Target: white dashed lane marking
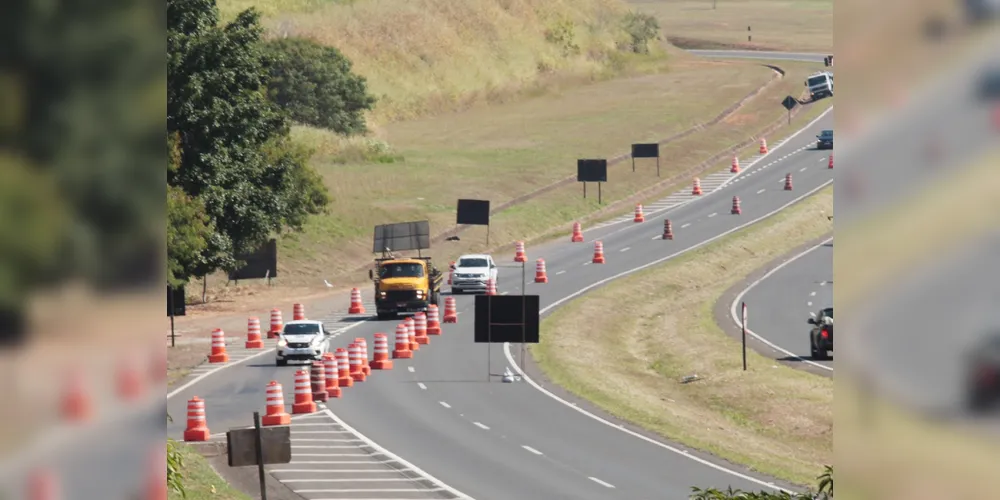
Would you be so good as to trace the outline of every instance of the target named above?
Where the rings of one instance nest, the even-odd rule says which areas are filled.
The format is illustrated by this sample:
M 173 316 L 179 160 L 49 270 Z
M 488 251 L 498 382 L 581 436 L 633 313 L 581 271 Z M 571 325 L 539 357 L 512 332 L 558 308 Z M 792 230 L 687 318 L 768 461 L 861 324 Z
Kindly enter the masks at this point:
M 534 454 L 539 455 L 543 455 L 543 453 L 539 451 L 538 450 L 526 445 L 522 445 L 522 448 Z
M 707 216 L 710 218 L 715 217 L 717 214 L 718 213 L 713 213 Z
M 418 387 L 423 390 L 426 390 L 427 388 L 427 386 L 426 385 L 422 383 L 418 383 Z
M 621 248 L 620 252 L 625 252 L 629 250 L 630 248 L 631 247 L 626 247 L 622 249 Z
M 411 366 L 410 366 L 406 368 L 408 369 L 408 371 L 412 373 L 415 372 L 415 368 Z
M 680 227 L 683 228 L 681 229 L 689 227 L 692 224 L 690 223 L 686 223 Z
M 561 270 L 563 271 L 559 271 L 555 273 L 556 275 L 560 275 L 566 272 L 565 270 Z
M 451 407 L 447 402 L 441 401 L 440 400 L 439 404 L 444 407 L 447 408 L 451 408 Z
M 760 194 L 766 191 L 764 190 L 766 189 L 762 189 L 756 192 L 758 193 L 755 194 Z
M 485 430 L 489 430 L 491 428 L 479 422 L 473 422 L 473 424 L 480 428 Z
M 607 488 L 614 488 L 616 487 L 609 483 L 595 477 L 589 477 L 589 479 Z

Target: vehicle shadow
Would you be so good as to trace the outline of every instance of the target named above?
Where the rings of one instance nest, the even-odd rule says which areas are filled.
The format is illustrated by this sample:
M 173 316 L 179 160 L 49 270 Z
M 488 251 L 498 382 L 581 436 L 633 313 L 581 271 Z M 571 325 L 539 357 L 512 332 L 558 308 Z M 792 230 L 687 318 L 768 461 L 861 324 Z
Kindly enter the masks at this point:
M 831 362 L 835 359 L 832 354 L 829 359 L 822 359 L 822 360 L 813 358 L 811 355 L 804 355 L 802 356 L 788 356 L 777 358 L 779 361 L 791 363 L 801 363 L 805 361 L 820 362 L 826 361 Z

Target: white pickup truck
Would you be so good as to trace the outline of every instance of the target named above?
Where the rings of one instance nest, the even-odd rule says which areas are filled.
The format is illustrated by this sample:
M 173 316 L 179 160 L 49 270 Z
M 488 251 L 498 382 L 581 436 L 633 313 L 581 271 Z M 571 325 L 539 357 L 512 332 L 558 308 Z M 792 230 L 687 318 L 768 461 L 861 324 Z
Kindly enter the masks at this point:
M 487 288 L 487 281 L 492 278 L 495 285 L 498 275 L 498 268 L 492 257 L 486 254 L 471 254 L 461 256 L 455 264 L 453 272 L 451 289 L 452 293 L 461 293 L 468 291 L 485 292 Z
M 816 73 L 808 77 L 805 84 L 813 101 L 818 100 L 825 97 L 829 97 L 833 96 L 833 73 L 825 71 Z

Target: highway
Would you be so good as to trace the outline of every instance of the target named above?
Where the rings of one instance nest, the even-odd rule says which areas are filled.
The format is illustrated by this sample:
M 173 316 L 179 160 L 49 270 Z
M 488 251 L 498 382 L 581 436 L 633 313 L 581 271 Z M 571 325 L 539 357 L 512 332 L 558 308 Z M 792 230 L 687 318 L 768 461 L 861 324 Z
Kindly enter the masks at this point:
M 621 429 L 581 415 L 578 410 L 524 383 L 505 384 L 488 374 L 487 363 L 496 375 L 512 365 L 501 346 L 476 345 L 472 341 L 472 296 L 458 296 L 459 325 L 445 325 L 445 333 L 417 352 L 412 361 L 397 361 L 393 371 L 377 373 L 360 387 L 349 389 L 344 399 L 327 403 L 332 412 L 367 438 L 388 448 L 453 488 L 473 498 L 580 499 L 688 498 L 691 485 L 759 489 L 772 481 L 731 465 L 714 465 L 720 461 L 693 451 L 675 451 L 626 434 Z M 550 306 L 634 268 L 664 260 L 767 215 L 832 182 L 833 172 L 827 168 L 828 151 L 811 150 L 819 130 L 833 127 L 831 112 L 782 146 L 771 145 L 772 153 L 713 193 L 651 217 L 641 224 L 626 222 L 587 231 L 585 244 L 562 241 L 528 249 L 527 277 L 531 280 L 534 258 L 546 259 L 550 284 L 527 284 L 527 294 L 540 294 L 542 307 Z M 271 356 L 261 356 L 261 361 L 234 367 L 181 392 L 169 402 L 171 414 L 183 414 L 185 401 L 195 393 L 208 401 L 209 423 L 214 432 L 247 424 L 251 411 L 263 409 L 263 387 L 272 379 L 282 382 L 289 403 L 295 368 L 275 368 Z M 351 330 L 337 339 L 339 347 L 347 343 L 341 337 L 365 337 L 371 346 L 374 332 L 393 333 L 397 322 L 351 322 Z M 304 481 L 291 486 L 307 498 L 331 498 L 333 488 L 323 481 L 330 473 L 314 472 L 315 484 Z M 498 287 L 500 293 L 520 293 L 521 270 L 512 266 L 501 269 Z M 595 239 L 603 240 L 607 265 L 590 264 Z M 673 220 L 675 240 L 661 240 L 664 215 Z M 368 487 L 369 494 L 387 498 L 395 488 L 385 485 Z M 743 215 L 730 215 L 733 195 L 741 198 Z M 795 191 L 783 191 L 785 173 L 793 173 Z M 179 436 L 184 424 L 176 422 L 167 429 L 170 436 Z M 509 255 L 495 255 L 499 262 L 512 261 L 513 249 Z
M 738 317 L 740 302 L 746 302 L 748 310 L 748 330 L 750 334 L 767 342 L 766 347 L 759 349 L 764 355 L 771 355 L 794 366 L 828 376 L 833 374 L 833 360 L 816 360 L 811 357 L 808 333 L 813 326 L 807 323 L 810 314 L 833 305 L 833 242 L 831 237 L 819 244 L 783 257 L 781 263 L 770 268 L 768 272 L 753 281 L 738 295 L 725 304 L 730 318 Z

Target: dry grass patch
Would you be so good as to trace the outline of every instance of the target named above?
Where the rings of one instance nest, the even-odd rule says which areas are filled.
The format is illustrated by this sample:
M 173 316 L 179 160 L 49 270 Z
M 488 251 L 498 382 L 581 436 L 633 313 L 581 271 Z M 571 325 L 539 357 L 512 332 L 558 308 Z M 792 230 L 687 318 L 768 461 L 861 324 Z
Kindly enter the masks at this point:
M 370 256 L 370 236 L 374 224 L 428 219 L 435 234 L 454 225 L 454 201 L 459 198 L 489 199 L 496 206 L 573 175 L 577 157 L 608 157 L 626 151 L 632 142 L 666 138 L 714 115 L 771 79 L 772 71 L 752 63 L 703 64 L 693 60 L 670 74 L 600 83 L 586 88 L 569 90 L 559 96 L 388 126 L 387 134 L 407 161 L 403 163 L 342 164 L 318 155 L 315 160 L 334 196 L 329 215 L 312 218 L 303 232 L 281 239 L 281 283 L 317 282 L 317 275 L 333 280 L 362 266 Z M 741 141 L 785 114 L 778 102 L 787 94 L 800 92 L 802 74 L 813 69 L 809 64 L 790 65 L 789 74 L 735 113 L 735 123 L 724 122 L 662 147 L 662 180 L 693 167 L 713 155 Z M 595 195 L 583 200 L 578 184 L 570 183 L 493 215 L 490 243 L 506 245 L 516 239 L 531 239 L 600 209 Z M 604 204 L 626 198 L 657 181 L 654 168 L 649 161 L 640 162 L 634 175 L 627 161 L 609 168 L 609 182 L 602 187 Z M 485 251 L 485 234 L 477 227 L 463 232 L 461 242 L 440 246 L 430 254 L 442 260 L 466 251 Z
M 739 346 L 715 324 L 711 309 L 725 290 L 758 268 L 799 245 L 832 230 L 832 224 L 824 215 L 832 212 L 832 188 L 828 188 L 765 221 L 653 269 L 614 282 L 564 306 L 542 322 L 543 342 L 531 348 L 533 356 L 551 380 L 613 414 L 685 444 L 751 467 L 766 474 L 801 484 L 812 484 L 818 471 L 832 460 L 832 380 L 780 365 L 756 353 L 748 352 L 749 371 L 742 373 Z M 703 380 L 681 385 L 681 377 L 695 373 Z
M 637 0 L 632 3 L 640 10 L 658 18 L 665 34 L 671 42 L 683 48 L 698 49 L 732 49 L 771 50 L 801 52 L 829 52 L 833 50 L 833 35 L 834 29 L 833 0 L 722 0 L 717 2 L 714 9 L 712 0 Z M 752 35 L 752 40 L 748 43 L 747 34 Z

